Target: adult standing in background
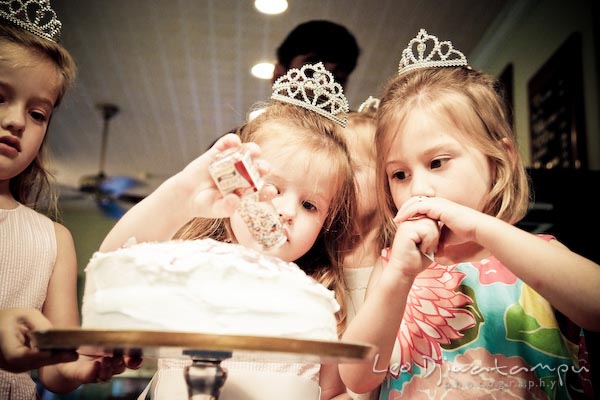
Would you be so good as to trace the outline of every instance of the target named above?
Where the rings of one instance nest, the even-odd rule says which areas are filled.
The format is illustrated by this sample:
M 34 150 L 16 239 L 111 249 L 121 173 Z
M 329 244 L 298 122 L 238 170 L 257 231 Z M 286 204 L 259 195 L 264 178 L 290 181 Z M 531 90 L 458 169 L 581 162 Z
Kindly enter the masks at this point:
M 326 20 L 310 20 L 297 25 L 287 36 L 276 50 L 277 59 L 272 80 L 273 84 L 280 77 L 286 74 L 290 68 L 299 68 L 304 65 L 322 62 L 327 70 L 333 74 L 336 81 L 345 89 L 349 78 L 356 66 L 360 55 L 360 49 L 354 36 L 345 26 Z
M 356 66 L 360 55 L 360 49 L 355 37 L 346 27 L 328 20 L 309 20 L 298 25 L 290 32 L 276 50 L 277 59 L 272 79 L 272 83 L 285 74 L 292 68 L 300 68 L 306 64 L 315 64 L 321 61 L 326 69 L 333 74 L 335 81 L 341 85 L 344 91 L 349 78 Z M 230 129 L 229 133 L 239 134 L 243 126 Z M 210 149 L 221 136 L 210 143 L 206 150 Z

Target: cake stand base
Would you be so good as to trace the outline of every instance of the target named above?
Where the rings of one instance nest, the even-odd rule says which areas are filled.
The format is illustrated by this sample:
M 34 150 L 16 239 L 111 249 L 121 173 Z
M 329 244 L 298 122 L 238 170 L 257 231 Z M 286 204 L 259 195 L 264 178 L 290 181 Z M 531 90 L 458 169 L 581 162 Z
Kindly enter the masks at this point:
M 189 400 L 218 400 L 220 395 L 221 390 L 227 378 L 227 371 L 221 367 L 221 361 L 232 356 L 232 352 L 215 352 L 193 351 L 184 351 L 184 354 L 189 355 L 192 359 L 192 364 L 184 368 L 184 374 L 188 389 Z

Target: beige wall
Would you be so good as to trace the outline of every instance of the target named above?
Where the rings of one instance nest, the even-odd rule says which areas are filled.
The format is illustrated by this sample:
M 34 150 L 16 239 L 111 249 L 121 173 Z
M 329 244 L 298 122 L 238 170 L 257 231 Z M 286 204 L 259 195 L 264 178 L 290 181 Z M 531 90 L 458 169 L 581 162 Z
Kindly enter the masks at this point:
M 116 221 L 103 216 L 96 207 L 92 199 L 88 200 L 77 200 L 77 203 L 69 202 L 60 205 L 61 211 L 62 222 L 69 230 L 73 237 L 75 245 L 79 270 L 78 281 L 78 290 L 81 306 L 81 296 L 83 292 L 84 276 L 84 269 L 92 255 L 99 247 L 103 239 L 114 225 Z
M 593 0 L 517 0 L 512 8 L 488 30 L 479 46 L 471 56 L 471 63 L 477 68 L 497 76 L 510 62 L 514 66 L 514 116 L 515 128 L 522 154 L 528 166 L 530 160 L 527 91 L 527 84 L 530 79 L 560 46 L 572 32 L 579 31 L 582 36 L 583 73 L 588 159 L 589 169 L 600 170 L 600 123 L 598 94 L 600 86 L 598 75 L 597 33 L 594 32 L 594 22 L 599 20 L 599 7 L 593 5 Z

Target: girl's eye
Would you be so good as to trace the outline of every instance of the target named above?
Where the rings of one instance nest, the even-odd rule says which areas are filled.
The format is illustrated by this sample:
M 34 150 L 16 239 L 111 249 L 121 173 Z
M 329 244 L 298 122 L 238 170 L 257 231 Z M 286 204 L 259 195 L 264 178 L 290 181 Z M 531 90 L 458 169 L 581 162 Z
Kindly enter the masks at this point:
M 406 177 L 406 175 L 404 171 L 397 171 L 398 172 L 394 172 L 392 175 L 393 178 L 399 180 L 404 180 Z
M 47 119 L 45 114 L 39 112 L 33 111 L 30 114 L 33 119 L 39 122 L 45 122 Z
M 316 211 L 317 209 L 317 207 L 313 204 L 307 201 L 303 201 L 305 202 L 302 202 L 302 206 L 306 209 L 310 211 Z
M 435 159 L 431 161 L 430 166 L 431 169 L 434 169 L 442 167 L 442 166 L 447 160 L 448 159 L 444 159 L 440 158 L 441 159 Z

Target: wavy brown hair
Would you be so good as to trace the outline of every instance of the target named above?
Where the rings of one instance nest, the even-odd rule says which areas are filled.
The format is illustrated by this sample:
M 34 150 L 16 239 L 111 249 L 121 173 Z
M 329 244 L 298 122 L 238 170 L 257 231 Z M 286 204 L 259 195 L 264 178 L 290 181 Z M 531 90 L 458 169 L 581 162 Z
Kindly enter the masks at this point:
M 380 209 L 383 213 L 387 244 L 391 243 L 395 230 L 393 219 L 397 211 L 393 202 L 385 170 L 385 163 L 395 137 L 401 132 L 401 128 L 410 111 L 418 107 L 425 109 L 429 112 L 432 118 L 442 118 L 455 125 L 462 132 L 464 140 L 471 144 L 485 155 L 491 167 L 492 177 L 492 185 L 483 212 L 513 224 L 524 218 L 529 204 L 529 184 L 525 168 L 518 153 L 516 138 L 508 121 L 505 103 L 500 93 L 497 81 L 484 73 L 466 67 L 444 68 L 425 68 L 406 72 L 391 79 L 387 84 L 377 113 L 378 125 L 375 138 L 377 153 L 377 192 L 385 194 L 379 197 Z
M 47 132 L 36 157 L 28 167 L 18 175 L 10 179 L 9 185 L 10 191 L 15 200 L 36 210 L 41 211 L 54 218 L 58 218 L 57 195 L 50 185 L 52 177 L 45 164 L 48 156 L 47 151 Z M 6 44 L 12 43 L 27 49 L 33 54 L 41 59 L 48 60 L 54 64 L 62 77 L 62 81 L 59 92 L 54 103 L 54 110 L 59 106 L 67 90 L 74 83 L 77 71 L 75 63 L 68 51 L 61 45 L 46 39 L 41 38 L 27 31 L 13 27 L 4 23 L 0 25 L 0 48 Z M 1 50 L 0 52 L 0 60 L 13 62 L 13 60 L 8 60 Z

